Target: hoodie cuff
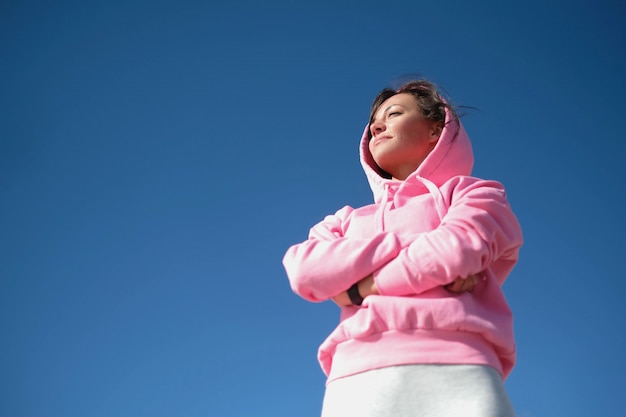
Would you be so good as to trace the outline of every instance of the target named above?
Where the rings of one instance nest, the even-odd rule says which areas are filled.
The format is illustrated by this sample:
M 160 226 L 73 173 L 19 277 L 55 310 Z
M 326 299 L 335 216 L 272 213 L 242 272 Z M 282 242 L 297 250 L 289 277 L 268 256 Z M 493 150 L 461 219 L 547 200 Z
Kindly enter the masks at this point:
M 378 291 L 381 295 L 398 296 L 402 296 L 417 293 L 411 284 L 411 277 L 413 274 L 413 279 L 418 279 L 414 271 L 408 271 L 402 259 L 406 252 L 406 248 L 400 252 L 398 256 L 378 270 L 373 273 L 373 278 Z M 415 271 L 416 265 L 412 265 Z

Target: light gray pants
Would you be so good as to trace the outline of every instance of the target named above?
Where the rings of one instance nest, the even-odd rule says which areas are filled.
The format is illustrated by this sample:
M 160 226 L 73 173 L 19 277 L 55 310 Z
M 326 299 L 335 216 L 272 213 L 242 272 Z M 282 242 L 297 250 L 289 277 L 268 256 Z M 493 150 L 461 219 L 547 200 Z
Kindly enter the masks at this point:
M 406 365 L 378 369 L 335 380 L 328 384 L 324 399 L 322 417 L 515 417 L 514 411 L 506 393 L 499 373 L 491 367 L 472 365 Z

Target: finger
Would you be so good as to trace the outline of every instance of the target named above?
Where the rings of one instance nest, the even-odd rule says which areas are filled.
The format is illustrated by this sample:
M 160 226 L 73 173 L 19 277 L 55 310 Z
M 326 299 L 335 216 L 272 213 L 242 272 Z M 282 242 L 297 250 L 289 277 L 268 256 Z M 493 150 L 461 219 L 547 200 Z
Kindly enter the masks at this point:
M 462 278 L 460 277 L 456 279 L 447 287 L 448 290 L 455 293 L 471 292 L 476 284 L 476 276 L 471 275 L 466 278 Z
M 343 307 L 348 306 L 352 304 L 346 292 L 343 292 L 331 298 L 331 300 L 337 304 L 338 306 Z
M 463 283 L 463 280 L 459 278 L 456 279 L 446 287 L 450 292 L 454 292 L 456 293 L 461 291 Z
M 478 279 L 476 275 L 472 275 L 466 279 L 467 286 L 466 287 L 466 291 L 471 292 L 472 292 L 476 285 L 478 281 Z

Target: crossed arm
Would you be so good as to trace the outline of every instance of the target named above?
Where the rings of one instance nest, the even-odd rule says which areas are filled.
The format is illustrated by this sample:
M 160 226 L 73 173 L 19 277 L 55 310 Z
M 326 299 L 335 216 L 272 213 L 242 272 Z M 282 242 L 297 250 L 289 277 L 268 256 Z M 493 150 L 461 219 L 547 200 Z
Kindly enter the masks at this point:
M 458 277 L 451 283 L 444 286 L 445 289 L 452 293 L 458 294 L 472 291 L 478 282 L 478 275 L 471 275 L 466 278 Z M 366 277 L 357 283 L 357 287 L 360 295 L 364 298 L 370 295 L 379 295 L 372 273 Z M 331 298 L 333 302 L 335 302 L 339 307 L 353 305 L 346 291 L 344 291 L 339 294 Z
M 418 294 L 436 287 L 443 287 L 452 292 L 458 293 L 472 290 L 476 283 L 476 274 L 491 267 L 502 282 L 518 258 L 518 250 L 522 243 L 521 229 L 506 200 L 504 191 L 500 184 L 494 182 L 478 181 L 465 184 L 458 188 L 447 213 L 437 228 L 428 232 L 398 236 L 391 232 L 380 232 L 368 238 L 351 238 L 345 236 L 353 209 L 346 207 L 312 228 L 308 240 L 289 248 L 283 260 L 293 290 L 307 300 L 320 301 L 331 299 L 340 305 L 350 304 L 346 291 L 356 282 L 362 297 L 374 294 L 401 296 Z

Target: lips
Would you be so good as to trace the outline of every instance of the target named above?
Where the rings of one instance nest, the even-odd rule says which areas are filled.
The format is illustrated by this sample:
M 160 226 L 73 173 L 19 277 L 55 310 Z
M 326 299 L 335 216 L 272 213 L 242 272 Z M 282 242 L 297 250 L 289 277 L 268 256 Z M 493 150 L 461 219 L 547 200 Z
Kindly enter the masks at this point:
M 387 135 L 380 135 L 382 136 L 377 136 L 372 139 L 372 145 L 375 146 L 379 143 L 387 140 L 391 139 L 391 136 Z

